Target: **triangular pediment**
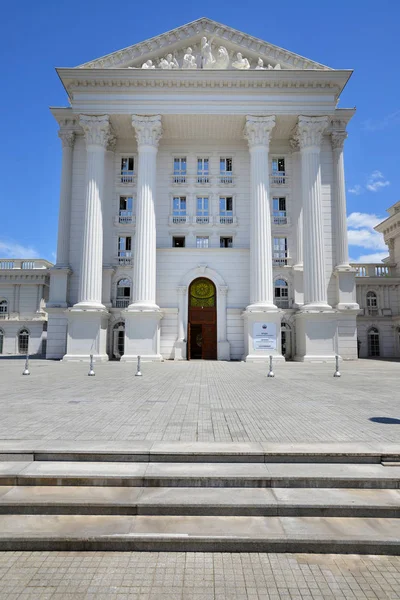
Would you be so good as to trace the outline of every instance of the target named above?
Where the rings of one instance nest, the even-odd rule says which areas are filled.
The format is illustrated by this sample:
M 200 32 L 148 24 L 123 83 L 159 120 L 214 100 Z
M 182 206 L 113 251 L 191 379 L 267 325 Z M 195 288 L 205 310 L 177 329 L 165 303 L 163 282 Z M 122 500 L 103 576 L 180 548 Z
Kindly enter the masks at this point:
M 185 68 L 191 63 L 193 68 L 232 69 L 241 65 L 240 60 L 247 60 L 252 71 L 262 64 L 258 62 L 259 57 L 263 62 L 263 68 L 307 70 L 311 69 L 320 70 L 330 70 L 330 68 L 318 63 L 207 18 L 202 18 L 168 32 L 81 65 L 77 68 L 109 69 L 126 68 L 134 68 L 141 69 L 144 63 L 150 61 L 147 66 L 158 69 L 167 64 L 163 60 L 170 54 L 176 68 Z M 207 62 L 203 38 L 210 44 L 208 55 L 211 59 Z M 185 57 L 189 46 L 192 51 L 189 55 L 189 62 Z M 237 57 L 237 53 L 241 54 L 241 59 Z M 221 46 L 224 50 L 220 51 Z

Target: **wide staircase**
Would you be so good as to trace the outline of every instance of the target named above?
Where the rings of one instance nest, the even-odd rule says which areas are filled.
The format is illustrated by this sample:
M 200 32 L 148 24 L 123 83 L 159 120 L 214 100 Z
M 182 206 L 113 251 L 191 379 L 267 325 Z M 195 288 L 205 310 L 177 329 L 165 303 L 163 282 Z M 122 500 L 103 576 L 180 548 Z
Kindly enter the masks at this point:
M 295 552 L 400 554 L 400 452 L 394 446 L 374 448 L 367 444 L 348 444 L 292 445 L 258 443 L 48 442 L 2 441 L 0 447 L 0 550 L 106 550 L 268 552 Z

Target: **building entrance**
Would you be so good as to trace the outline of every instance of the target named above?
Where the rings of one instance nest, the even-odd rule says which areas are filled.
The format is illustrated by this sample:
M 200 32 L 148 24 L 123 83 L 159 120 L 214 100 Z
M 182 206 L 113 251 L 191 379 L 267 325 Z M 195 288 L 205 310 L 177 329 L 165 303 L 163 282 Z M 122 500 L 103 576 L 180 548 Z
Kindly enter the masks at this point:
M 208 279 L 204 278 L 198 278 L 193 281 L 190 286 L 189 291 L 188 324 L 188 360 L 194 359 L 217 360 L 217 318 L 216 291 L 214 283 Z

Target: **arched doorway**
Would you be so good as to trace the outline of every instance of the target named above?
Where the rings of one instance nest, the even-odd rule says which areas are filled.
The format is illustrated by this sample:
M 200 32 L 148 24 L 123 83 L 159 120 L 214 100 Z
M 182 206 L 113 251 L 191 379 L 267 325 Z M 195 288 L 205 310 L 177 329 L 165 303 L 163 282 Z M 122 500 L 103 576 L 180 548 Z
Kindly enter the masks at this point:
M 189 287 L 188 326 L 188 360 L 192 359 L 217 360 L 217 304 L 216 289 L 214 284 L 211 280 L 201 277 L 194 280 Z
M 114 359 L 120 360 L 124 353 L 125 329 L 125 323 L 122 321 L 116 323 L 113 328 L 112 333 L 112 354 Z

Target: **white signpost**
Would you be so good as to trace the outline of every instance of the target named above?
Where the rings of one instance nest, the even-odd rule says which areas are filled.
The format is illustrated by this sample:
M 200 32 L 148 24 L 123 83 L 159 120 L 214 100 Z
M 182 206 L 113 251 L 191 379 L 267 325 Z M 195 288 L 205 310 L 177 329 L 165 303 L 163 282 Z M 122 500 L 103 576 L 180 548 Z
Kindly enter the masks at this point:
M 253 344 L 254 350 L 277 350 L 277 328 L 275 323 L 256 322 L 253 326 Z

